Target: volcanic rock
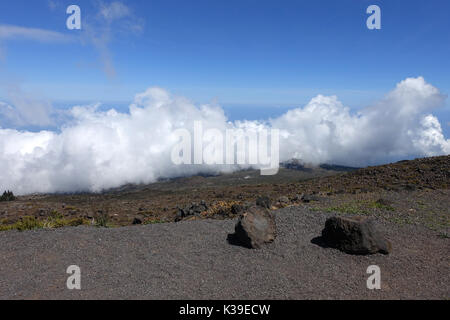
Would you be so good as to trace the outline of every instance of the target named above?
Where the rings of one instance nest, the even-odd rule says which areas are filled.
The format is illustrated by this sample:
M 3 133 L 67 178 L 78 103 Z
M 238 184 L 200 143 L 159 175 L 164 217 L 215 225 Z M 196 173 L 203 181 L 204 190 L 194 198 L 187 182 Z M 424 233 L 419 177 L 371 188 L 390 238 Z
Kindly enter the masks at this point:
M 245 213 L 241 215 L 235 227 L 235 233 L 229 240 L 235 241 L 234 242 L 248 248 L 252 248 L 256 249 L 267 243 L 270 243 L 274 241 L 277 233 L 275 219 L 269 210 L 260 206 L 251 206 Z
M 379 253 L 387 254 L 391 252 L 392 248 L 391 244 L 376 228 L 373 220 L 366 217 L 356 216 L 354 217 L 333 217 L 328 219 L 322 232 L 322 240 L 327 246 L 335 248 L 350 254 L 360 254 L 364 255 L 369 254 Z

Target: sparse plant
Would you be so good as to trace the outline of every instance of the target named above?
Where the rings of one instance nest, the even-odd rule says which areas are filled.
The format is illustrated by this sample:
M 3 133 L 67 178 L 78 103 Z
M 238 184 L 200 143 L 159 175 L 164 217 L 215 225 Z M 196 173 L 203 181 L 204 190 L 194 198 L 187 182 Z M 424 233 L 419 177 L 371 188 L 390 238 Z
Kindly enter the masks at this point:
M 102 227 L 106 228 L 109 227 L 109 217 L 107 213 L 102 211 L 99 211 L 95 220 L 95 226 L 98 227 Z
M 164 223 L 164 221 L 156 219 L 150 219 L 148 220 L 144 220 L 143 224 L 145 225 L 154 224 L 159 224 Z
M 331 213 L 335 212 L 343 214 L 354 214 L 352 215 L 366 214 L 367 212 L 359 206 L 354 204 L 345 204 L 340 206 L 327 208 L 326 207 L 325 212 Z
M 44 228 L 53 229 L 65 227 L 74 227 L 82 225 L 88 225 L 89 223 L 88 219 L 80 218 L 66 219 L 60 214 L 55 211 L 45 220 L 40 220 L 34 217 L 28 216 L 23 217 L 15 223 L 8 224 L 7 220 L 3 219 L 0 224 L 0 231 L 4 231 L 15 230 L 22 231 L 38 229 Z
M 29 216 L 25 216 L 12 227 L 17 230 L 21 231 L 39 229 L 44 227 L 44 223 L 40 221 L 34 217 Z
M 440 232 L 438 236 L 439 238 L 448 239 L 450 238 L 449 234 L 444 232 Z
M 395 211 L 395 208 L 390 205 L 383 202 L 379 200 L 378 201 L 370 202 L 369 205 L 370 208 L 375 208 L 388 211 Z
M 218 201 L 214 203 L 210 205 L 210 206 L 205 214 L 205 215 L 210 216 L 229 216 L 233 214 L 233 213 L 232 209 L 233 205 L 240 205 L 241 203 L 237 201 Z

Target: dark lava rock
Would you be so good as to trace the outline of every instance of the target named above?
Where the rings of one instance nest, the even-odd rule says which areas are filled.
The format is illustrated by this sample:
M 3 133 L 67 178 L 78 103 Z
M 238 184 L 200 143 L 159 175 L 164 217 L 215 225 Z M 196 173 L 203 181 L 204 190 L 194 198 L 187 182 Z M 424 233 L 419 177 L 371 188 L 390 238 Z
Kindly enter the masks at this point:
M 208 206 L 204 200 L 203 200 L 199 203 L 201 204 L 193 203 L 192 203 L 184 208 L 178 208 L 178 211 L 176 216 L 175 221 L 176 222 L 180 221 L 187 217 L 196 215 L 197 216 L 201 214 L 203 212 L 208 210 Z
M 318 197 L 314 195 L 303 195 L 301 199 L 302 202 L 307 203 L 311 202 L 312 201 L 319 201 L 319 197 Z
M 374 221 L 365 217 L 357 216 L 352 218 L 342 217 L 333 217 L 328 219 L 322 232 L 322 240 L 327 246 L 335 248 L 347 253 L 354 254 L 360 254 L 364 255 L 369 254 L 379 253 L 388 254 L 392 251 L 391 243 L 375 228 Z
M 49 215 L 50 210 L 48 209 L 40 208 L 38 211 L 37 215 L 42 217 L 45 216 Z
M 374 202 L 377 204 L 383 206 L 391 206 L 393 203 L 392 202 L 388 200 L 383 198 L 380 198 Z
M 407 191 L 414 191 L 418 188 L 415 185 L 411 184 L 404 184 L 406 185 L 402 185 L 402 188 Z
M 289 205 L 290 201 L 288 197 L 284 196 L 283 196 L 278 199 L 278 203 L 283 206 L 285 206 Z
M 265 196 L 261 196 L 256 199 L 256 205 L 265 208 L 270 209 L 271 204 L 270 201 L 269 197 Z
M 245 208 L 241 205 L 237 204 L 233 204 L 231 208 L 231 212 L 234 216 L 235 215 L 241 214 L 244 209 Z
M 274 241 L 277 236 L 275 219 L 269 210 L 260 206 L 251 206 L 245 213 L 241 215 L 235 227 L 235 232 L 233 235 L 229 235 L 228 239 L 230 243 L 240 245 L 248 248 L 252 248 L 256 249 L 259 248 L 266 243 L 270 243 Z

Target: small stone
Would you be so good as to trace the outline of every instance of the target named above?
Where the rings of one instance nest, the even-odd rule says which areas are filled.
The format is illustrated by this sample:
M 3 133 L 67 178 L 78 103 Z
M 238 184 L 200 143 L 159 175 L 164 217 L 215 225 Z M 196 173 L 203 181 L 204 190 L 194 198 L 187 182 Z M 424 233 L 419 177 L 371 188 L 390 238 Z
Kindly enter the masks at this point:
M 265 208 L 269 209 L 271 206 L 270 200 L 269 197 L 265 196 L 261 196 L 256 199 L 256 205 Z
M 307 203 L 311 202 L 312 201 L 319 201 L 319 198 L 317 196 L 313 195 L 303 195 L 301 199 L 302 202 Z
M 237 215 L 241 213 L 242 212 L 244 208 L 241 205 L 237 204 L 233 204 L 231 207 L 231 212 L 233 215 Z
M 288 197 L 284 196 L 283 196 L 279 198 L 278 202 L 282 205 L 288 205 L 289 203 L 290 202 Z

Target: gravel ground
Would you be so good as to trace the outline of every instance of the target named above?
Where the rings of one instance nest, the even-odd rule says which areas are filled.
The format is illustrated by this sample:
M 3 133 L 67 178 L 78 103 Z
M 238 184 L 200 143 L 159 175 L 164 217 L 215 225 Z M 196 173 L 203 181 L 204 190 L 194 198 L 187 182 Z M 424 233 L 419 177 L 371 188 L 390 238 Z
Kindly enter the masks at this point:
M 233 232 L 236 221 L 208 220 L 107 229 L 83 227 L 22 232 L 12 231 L 0 233 L 0 299 L 6 299 L 446 299 L 450 299 L 449 254 L 449 239 L 425 228 L 411 225 L 401 225 L 385 222 L 379 225 L 393 244 L 393 252 L 389 255 L 356 256 L 316 245 L 310 241 L 320 235 L 328 214 L 313 212 L 301 207 L 289 207 L 275 212 L 277 218 L 278 236 L 275 242 L 260 250 L 252 250 L 227 244 L 227 234 Z M 367 267 L 374 264 L 381 268 L 382 290 L 370 290 L 366 289 Z M 67 290 L 66 285 L 66 270 L 69 265 L 78 265 L 81 269 L 81 290 Z

